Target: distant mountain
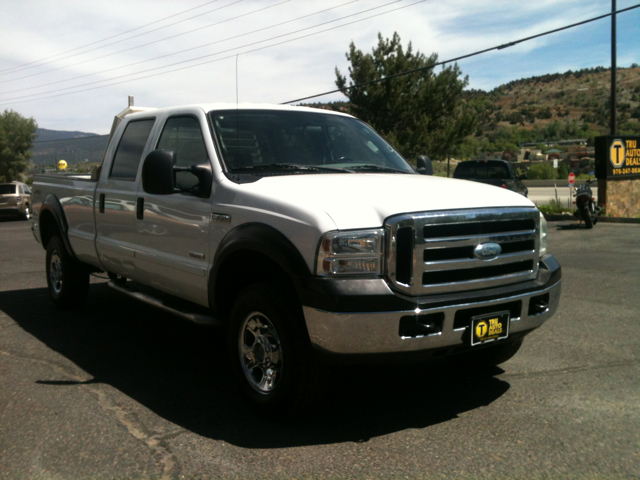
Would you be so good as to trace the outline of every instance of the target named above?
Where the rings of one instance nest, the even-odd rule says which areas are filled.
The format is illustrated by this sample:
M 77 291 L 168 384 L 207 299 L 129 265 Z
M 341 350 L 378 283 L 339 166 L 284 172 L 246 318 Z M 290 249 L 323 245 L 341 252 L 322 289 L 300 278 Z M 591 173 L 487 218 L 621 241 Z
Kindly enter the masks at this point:
M 55 140 L 59 140 L 77 138 L 91 137 L 95 136 L 99 136 L 98 134 L 75 131 L 62 131 L 38 128 L 36 130 L 36 137 L 35 142 L 43 142 Z
M 93 133 L 89 133 L 76 131 L 61 131 L 37 128 L 36 131 L 36 136 L 32 150 L 33 154 L 30 161 L 39 166 L 53 166 L 57 164 L 59 160 L 64 160 L 70 165 L 86 161 L 93 162 L 98 162 L 102 160 L 103 155 L 108 143 L 108 135 L 98 135 Z

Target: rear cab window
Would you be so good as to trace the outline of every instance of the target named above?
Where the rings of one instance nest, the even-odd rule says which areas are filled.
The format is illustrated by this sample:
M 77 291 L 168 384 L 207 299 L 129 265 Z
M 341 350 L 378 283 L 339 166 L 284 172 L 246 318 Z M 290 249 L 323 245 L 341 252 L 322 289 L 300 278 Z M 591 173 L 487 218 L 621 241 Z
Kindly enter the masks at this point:
M 122 180 L 135 180 L 142 155 L 149 137 L 149 135 L 156 119 L 145 119 L 130 122 L 126 127 L 116 151 L 110 173 L 110 178 Z

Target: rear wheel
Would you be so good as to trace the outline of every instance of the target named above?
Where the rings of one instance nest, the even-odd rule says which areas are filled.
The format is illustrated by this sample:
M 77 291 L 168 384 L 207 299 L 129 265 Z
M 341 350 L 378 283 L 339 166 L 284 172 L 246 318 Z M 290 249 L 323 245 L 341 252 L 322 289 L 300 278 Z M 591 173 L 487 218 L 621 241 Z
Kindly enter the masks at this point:
M 20 218 L 24 220 L 29 220 L 31 217 L 30 205 L 26 205 L 23 213 L 19 215 Z
M 49 294 L 55 305 L 61 308 L 69 308 L 76 307 L 82 304 L 86 298 L 89 286 L 89 273 L 87 269 L 84 265 L 73 258 L 66 250 L 61 240 L 58 236 L 54 236 L 50 240 L 47 246 L 46 265 L 46 271 Z
M 228 347 L 233 370 L 243 392 L 257 407 L 260 412 L 272 416 L 296 416 L 306 411 L 319 401 L 325 389 L 328 373 L 313 351 L 307 334 L 301 309 L 286 293 L 265 283 L 248 286 L 236 299 L 231 315 L 228 334 Z
M 588 205 L 586 205 L 582 207 L 581 213 L 587 229 L 591 229 L 593 226 L 593 220 Z

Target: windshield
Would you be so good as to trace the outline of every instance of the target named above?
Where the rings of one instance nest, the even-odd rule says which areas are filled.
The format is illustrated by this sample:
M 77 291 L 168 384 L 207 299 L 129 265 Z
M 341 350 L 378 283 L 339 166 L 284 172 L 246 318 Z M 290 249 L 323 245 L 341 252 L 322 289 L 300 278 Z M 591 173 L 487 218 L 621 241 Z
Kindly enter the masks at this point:
M 403 158 L 373 130 L 361 121 L 353 118 L 315 112 L 265 110 L 211 111 L 210 116 L 222 153 L 224 163 L 229 173 L 274 174 L 284 175 L 298 173 L 348 173 L 358 171 L 381 173 L 415 173 Z
M 0 194 L 15 194 L 16 192 L 16 185 L 14 184 L 0 184 Z

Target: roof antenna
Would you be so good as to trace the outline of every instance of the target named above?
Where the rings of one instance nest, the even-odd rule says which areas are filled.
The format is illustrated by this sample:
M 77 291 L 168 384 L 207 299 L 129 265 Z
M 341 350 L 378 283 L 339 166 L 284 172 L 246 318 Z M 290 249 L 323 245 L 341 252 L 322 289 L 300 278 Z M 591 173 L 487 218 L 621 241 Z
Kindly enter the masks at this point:
M 236 58 L 236 149 L 239 149 L 239 103 L 238 82 L 238 59 L 239 55 L 237 53 Z M 240 177 L 237 172 L 237 178 L 239 182 Z
M 236 55 L 236 101 L 237 107 L 239 102 L 238 83 L 238 59 L 239 55 Z

